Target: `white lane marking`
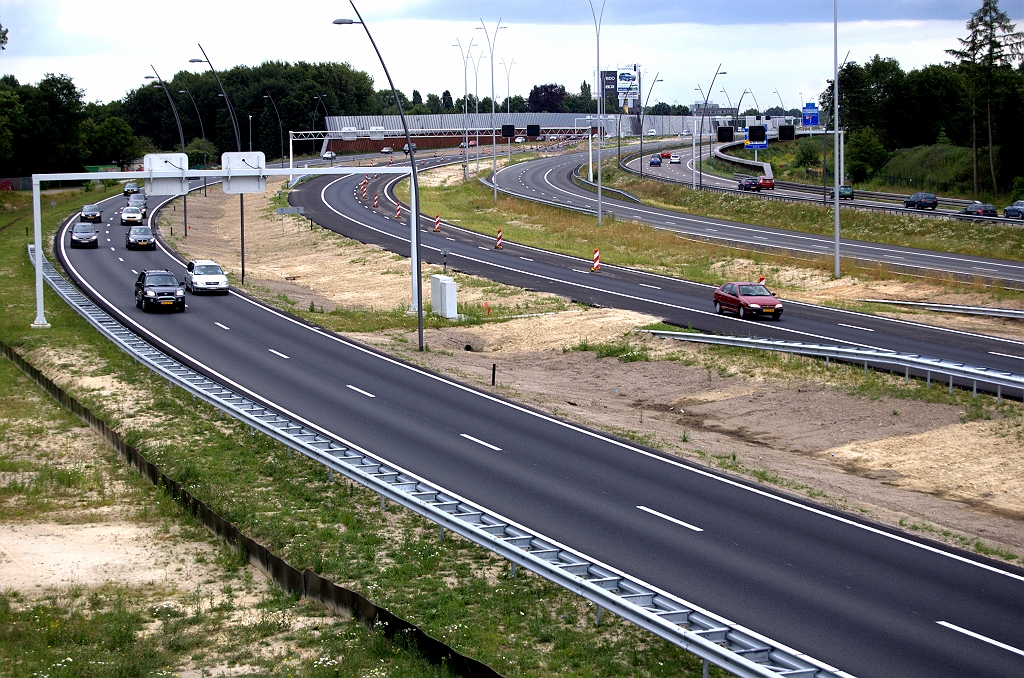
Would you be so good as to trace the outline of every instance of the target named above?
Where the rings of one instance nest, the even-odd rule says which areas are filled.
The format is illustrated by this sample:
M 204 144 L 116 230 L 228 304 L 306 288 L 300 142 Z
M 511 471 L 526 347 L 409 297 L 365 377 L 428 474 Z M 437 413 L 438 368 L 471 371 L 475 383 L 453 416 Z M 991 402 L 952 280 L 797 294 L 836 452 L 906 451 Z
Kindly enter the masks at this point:
M 225 330 L 230 330 L 230 328 L 223 324 L 219 322 L 215 322 L 214 324 L 219 327 Z
M 347 388 L 348 388 L 366 396 L 370 398 L 375 398 L 375 395 L 348 383 Z
M 118 256 L 118 260 L 121 262 L 125 261 L 122 259 L 124 258 L 119 257 Z
M 464 433 L 460 436 L 465 438 L 481 445 L 489 448 L 495 451 L 502 451 L 501 448 Z
M 268 351 L 283 358 L 288 359 L 290 357 L 280 352 L 273 349 L 268 349 Z
M 455 240 L 454 238 L 446 237 L 446 240 L 452 241 L 456 241 Z
M 1024 359 L 1024 356 L 1014 355 L 991 351 L 989 351 L 990 354 L 998 356 L 1016 359 Z
M 717 232 L 717 229 L 710 228 L 706 228 L 705 230 L 711 232 Z
M 131 270 L 133 274 L 138 275 L 138 271 L 134 269 L 131 269 Z
M 580 273 L 589 274 L 589 271 L 580 269 L 571 269 L 574 271 Z
M 109 230 L 105 230 L 105 234 L 109 234 Z
M 840 326 L 856 329 L 864 331 L 872 332 L 876 331 L 873 329 L 867 328 L 849 324 L 841 323 L 836 323 Z
M 974 638 L 1019 655 L 1024 656 L 1024 650 L 1015 647 L 995 640 L 951 623 L 944 621 L 935 622 L 940 625 L 963 634 Z
M 703 532 L 703 529 L 670 516 L 641 505 L 637 505 L 636 508 L 661 518 L 668 521 L 679 525 L 691 530 L 698 532 Z
M 989 268 L 985 268 L 974 266 L 973 265 L 971 269 L 980 271 L 991 272 L 1000 273 L 1000 271 L 996 269 Z
M 643 283 L 639 283 L 639 285 L 645 287 L 653 289 L 657 289 L 659 290 L 662 288 L 660 287 Z
M 521 256 L 519 258 L 526 261 L 530 261 L 530 262 L 534 261 L 533 259 Z
M 726 477 L 719 476 L 708 470 L 663 457 L 659 455 L 575 426 L 566 422 L 544 415 L 475 390 L 456 382 L 452 382 L 438 375 L 423 371 L 388 357 L 384 357 L 356 344 L 352 344 L 337 336 L 320 329 L 307 326 L 259 302 L 236 294 L 238 298 L 260 308 L 264 311 L 331 340 L 390 363 L 417 373 L 425 377 L 439 381 L 457 389 L 462 390 L 512 409 L 563 427 L 655 460 L 707 478 L 788 506 L 797 509 L 802 510 L 853 528 L 862 530 L 893 541 L 996 574 L 1024 582 L 1024 577 L 983 562 L 979 562 L 963 556 L 943 550 L 898 534 L 891 533 L 875 527 L 861 523 L 842 516 L 830 513 L 827 510 L 804 504 L 786 497 L 773 494 L 760 488 L 752 487 Z M 336 434 L 316 425 L 279 405 L 267 402 L 279 408 L 289 416 L 294 417 L 306 425 L 311 426 L 371 456 L 377 456 L 364 449 L 342 439 Z M 407 242 L 404 238 L 380 230 L 351 218 L 336 209 L 325 200 L 326 190 L 336 181 L 325 186 L 320 195 L 323 204 L 341 217 L 374 231 Z M 122 313 L 125 320 L 163 344 L 171 346 L 166 342 L 145 330 L 137 323 Z M 224 381 L 256 397 L 255 393 L 222 375 L 216 374 Z M 588 289 L 597 289 L 591 287 L 544 276 L 534 276 Z M 517 523 L 491 510 L 491 513 L 512 524 L 522 527 Z M 658 591 L 675 600 L 684 600 L 665 591 Z M 661 305 L 679 308 L 683 307 L 662 302 Z M 625 576 L 625 573 L 609 566 L 611 570 Z M 824 338 L 817 335 L 801 332 L 802 335 Z M 558 545 L 576 553 L 576 551 L 563 544 Z M 765 638 L 749 629 L 745 629 L 758 637 Z M 726 619 L 712 613 L 715 619 Z M 504 266 L 495 266 L 498 268 L 514 270 Z M 473 502 L 466 500 L 470 504 L 482 508 Z M 636 298 L 629 295 L 619 295 L 628 298 Z M 710 315 L 714 312 L 696 312 Z M 469 259 L 482 264 L 487 262 Z M 203 364 L 204 369 L 211 369 Z M 730 622 L 734 626 L 739 626 Z
M 115 248 L 113 247 L 109 248 L 112 250 L 110 251 L 115 251 Z

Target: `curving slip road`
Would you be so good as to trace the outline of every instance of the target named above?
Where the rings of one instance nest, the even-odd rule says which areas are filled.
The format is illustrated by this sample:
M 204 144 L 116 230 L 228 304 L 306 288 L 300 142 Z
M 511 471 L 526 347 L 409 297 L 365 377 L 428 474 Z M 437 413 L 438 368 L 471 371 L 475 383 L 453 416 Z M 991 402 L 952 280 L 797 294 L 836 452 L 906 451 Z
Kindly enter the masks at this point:
M 671 230 L 685 236 L 724 244 L 766 249 L 786 250 L 799 256 L 832 256 L 834 249 L 833 237 L 752 225 L 708 217 L 700 217 L 616 199 L 606 193 L 604 197 L 604 208 L 623 218 L 636 220 L 658 228 Z M 1017 288 L 1024 287 L 1024 263 L 874 243 L 865 241 L 841 239 L 841 256 L 867 263 L 882 263 L 889 267 L 913 274 L 936 272 L 984 278 Z M 586 152 L 531 161 L 499 170 L 496 180 L 499 189 L 510 194 L 530 198 L 537 198 L 596 211 L 596 194 L 575 184 L 571 179 L 573 169 L 586 161 Z M 662 171 L 678 173 L 684 178 L 690 175 L 678 164 L 667 170 Z M 704 173 L 705 182 L 725 181 Z M 1018 228 L 1010 223 L 1005 228 Z M 605 157 L 613 155 L 612 149 Z
M 69 250 L 67 228 L 58 233 L 57 254 L 68 271 L 94 300 L 151 342 L 207 374 L 459 495 L 662 590 L 857 676 L 1021 676 L 1024 669 L 1024 571 L 805 502 L 539 413 L 394 359 L 331 334 L 236 293 L 223 297 L 189 297 L 185 314 L 144 313 L 133 305 L 132 286 L 137 270 L 166 267 L 182 276 L 182 261 L 172 251 L 126 252 L 116 214 L 124 199 L 106 200 L 99 250 Z M 559 290 L 576 289 L 576 296 L 629 301 L 732 328 L 740 322 L 687 308 L 683 283 L 621 270 L 599 276 L 576 272 L 580 261 L 514 246 L 496 254 L 475 237 L 446 227 L 435 244 L 458 249 L 458 263 Z M 394 206 L 385 201 L 377 212 L 355 197 L 355 179 L 308 181 L 292 198 L 321 224 L 398 247 L 409 226 L 394 222 Z M 982 339 L 948 335 L 963 346 Z M 706 299 L 707 289 L 695 285 L 691 297 Z M 799 320 L 806 311 L 792 307 L 786 312 Z M 746 326 L 785 328 L 789 315 L 778 326 L 758 323 Z M 907 341 L 919 328 L 908 326 Z

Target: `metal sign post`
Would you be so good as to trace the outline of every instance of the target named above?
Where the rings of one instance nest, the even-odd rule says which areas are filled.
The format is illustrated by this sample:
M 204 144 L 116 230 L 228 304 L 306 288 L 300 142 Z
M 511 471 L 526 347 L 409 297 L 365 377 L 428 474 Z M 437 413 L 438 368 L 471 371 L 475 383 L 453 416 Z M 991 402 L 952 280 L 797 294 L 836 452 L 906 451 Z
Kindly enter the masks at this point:
M 40 196 L 40 183 L 46 181 L 77 181 L 110 179 L 123 180 L 140 180 L 140 172 L 113 171 L 49 174 L 32 174 L 33 194 L 33 218 L 36 267 L 36 317 L 30 326 L 34 328 L 49 328 L 50 324 L 46 320 L 44 310 L 43 281 L 43 253 Z M 231 169 L 231 177 L 237 187 L 243 179 L 266 184 L 266 177 L 287 176 L 293 171 L 288 168 Z M 303 169 L 303 174 L 345 176 L 364 172 L 366 168 L 350 167 L 309 167 Z M 182 172 L 178 170 L 154 170 L 144 175 L 147 180 L 169 180 L 180 181 Z M 223 180 L 225 176 L 225 170 L 189 170 L 189 178 Z M 412 167 L 375 167 L 374 172 L 380 174 L 411 175 Z M 415 283 L 415 266 L 413 273 Z

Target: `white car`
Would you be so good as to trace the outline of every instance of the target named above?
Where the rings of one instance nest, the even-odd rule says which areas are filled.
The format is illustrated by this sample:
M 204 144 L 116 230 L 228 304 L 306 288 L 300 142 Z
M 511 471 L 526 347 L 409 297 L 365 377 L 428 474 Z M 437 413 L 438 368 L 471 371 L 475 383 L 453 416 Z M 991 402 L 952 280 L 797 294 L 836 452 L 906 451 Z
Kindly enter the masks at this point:
M 681 158 L 679 154 L 677 153 L 672 153 L 670 157 L 670 164 L 681 164 Z
M 334 160 L 336 157 L 336 152 L 328 150 L 322 154 L 322 160 Z
M 648 129 L 647 135 L 648 137 L 652 137 L 656 136 L 656 130 L 652 129 L 650 129 L 649 131 Z
M 229 290 L 228 280 L 221 267 L 214 260 L 193 260 L 188 262 L 185 277 L 185 287 L 193 294 L 205 292 L 218 292 L 226 295 Z
M 121 225 L 136 224 L 143 224 L 143 215 L 141 211 L 138 207 L 126 207 L 121 211 L 120 220 Z
M 525 137 L 521 136 L 519 136 L 514 139 L 515 144 L 516 143 L 523 143 L 526 141 Z

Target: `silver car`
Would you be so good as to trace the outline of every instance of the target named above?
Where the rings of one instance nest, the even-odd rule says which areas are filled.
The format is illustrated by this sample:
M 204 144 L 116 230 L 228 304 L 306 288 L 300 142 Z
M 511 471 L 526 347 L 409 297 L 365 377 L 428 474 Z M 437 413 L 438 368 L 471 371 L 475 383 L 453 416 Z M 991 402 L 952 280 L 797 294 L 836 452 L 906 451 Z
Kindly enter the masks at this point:
M 120 220 L 121 225 L 127 225 L 131 224 L 140 225 L 143 223 L 143 215 L 141 210 L 137 207 L 133 207 L 126 207 L 121 211 Z
M 185 278 L 185 287 L 193 294 L 208 292 L 215 292 L 223 294 L 227 294 L 229 290 L 228 280 L 221 267 L 214 260 L 192 260 L 187 263 Z

